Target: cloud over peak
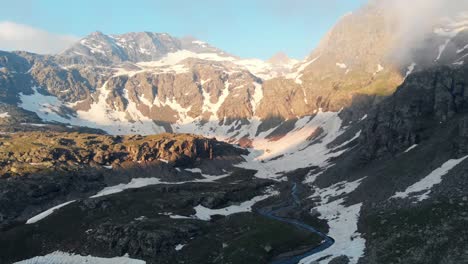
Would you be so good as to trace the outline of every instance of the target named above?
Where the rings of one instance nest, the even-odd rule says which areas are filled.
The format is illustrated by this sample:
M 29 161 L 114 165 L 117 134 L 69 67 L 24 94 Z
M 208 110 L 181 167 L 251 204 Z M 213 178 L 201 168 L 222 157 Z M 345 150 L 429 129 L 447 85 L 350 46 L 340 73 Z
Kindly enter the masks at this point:
M 51 33 L 44 30 L 25 25 L 8 21 L 0 22 L 0 50 L 13 51 L 19 50 L 42 54 L 53 54 L 58 53 L 67 48 L 79 39 L 78 37 L 70 35 L 63 35 Z

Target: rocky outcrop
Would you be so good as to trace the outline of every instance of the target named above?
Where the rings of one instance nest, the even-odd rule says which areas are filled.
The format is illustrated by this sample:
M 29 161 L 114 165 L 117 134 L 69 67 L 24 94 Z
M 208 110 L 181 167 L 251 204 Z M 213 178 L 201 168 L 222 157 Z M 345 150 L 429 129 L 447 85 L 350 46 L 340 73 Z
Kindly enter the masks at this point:
M 0 51 L 0 102 L 14 104 L 18 103 L 19 93 L 26 93 L 31 92 L 31 85 L 32 79 L 30 75 L 26 73 L 29 69 L 31 67 L 28 61 L 24 58 L 14 53 Z
M 222 172 L 216 165 L 228 170 L 234 164 L 243 160 L 240 155 L 248 153 L 246 151 L 216 140 L 185 134 L 174 135 L 166 134 L 145 137 L 141 136 L 114 137 L 105 135 L 74 133 L 32 132 L 21 132 L 0 135 L 0 229 L 9 227 L 15 223 L 65 201 L 92 195 L 108 185 L 115 185 L 129 181 L 133 178 L 150 177 L 157 174 L 159 178 L 167 181 L 190 180 L 197 176 L 173 167 L 185 168 L 206 163 L 213 163 L 205 169 L 214 174 Z
M 42 87 L 48 93 L 55 96 L 60 100 L 66 102 L 74 103 L 78 101 L 82 101 L 89 98 L 92 93 L 95 92 L 96 88 L 102 86 L 104 80 L 103 76 L 109 75 L 109 71 L 98 68 L 90 67 L 72 67 L 65 69 L 54 63 L 45 61 L 38 62 L 31 68 L 30 73 L 35 85 L 38 87 Z
M 174 135 L 166 134 L 145 137 L 141 136 L 116 137 L 101 135 L 83 134 L 51 133 L 31 132 L 0 135 L 0 158 L 2 166 L 1 173 L 4 178 L 20 175 L 27 175 L 40 170 L 43 167 L 50 168 L 54 166 L 60 169 L 60 163 L 73 167 L 78 167 L 84 165 L 118 165 L 125 162 L 153 162 L 161 160 L 187 166 L 199 159 L 214 159 L 227 155 L 239 155 L 245 152 L 225 143 L 219 142 L 214 139 L 207 139 L 202 137 L 183 134 Z
M 466 149 L 466 120 L 464 116 L 468 110 L 468 103 L 464 88 L 468 82 L 468 67 L 454 68 L 443 67 L 413 74 L 407 78 L 404 84 L 390 97 L 371 110 L 361 137 L 361 143 L 366 147 L 363 151 L 363 155 L 369 159 L 377 158 L 387 155 L 393 155 L 423 141 L 432 135 L 433 128 L 443 126 L 456 128 L 453 133 L 457 143 L 458 153 L 466 153 L 468 149 Z

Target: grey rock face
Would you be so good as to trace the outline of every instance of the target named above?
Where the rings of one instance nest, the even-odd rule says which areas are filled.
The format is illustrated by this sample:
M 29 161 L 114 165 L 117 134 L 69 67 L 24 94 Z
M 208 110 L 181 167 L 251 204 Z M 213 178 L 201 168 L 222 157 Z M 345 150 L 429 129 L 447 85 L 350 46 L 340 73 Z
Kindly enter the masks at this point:
M 31 64 L 25 58 L 14 53 L 0 51 L 0 101 L 14 104 L 18 102 L 18 93 L 31 93 L 31 85 L 32 79 L 30 75 L 26 73 L 30 68 Z
M 23 73 L 29 70 L 30 66 L 30 64 L 27 59 L 24 58 L 14 53 L 0 51 L 0 69 L 4 70 L 8 69 L 10 71 L 18 72 Z
M 428 136 L 427 132 L 436 126 L 440 126 L 449 120 L 467 113 L 467 98 L 465 92 L 465 88 L 468 81 L 468 67 L 464 66 L 458 69 L 444 67 L 417 73 L 411 75 L 399 89 L 389 98 L 372 110 L 361 137 L 362 143 L 367 147 L 363 153 L 368 157 L 379 157 L 386 154 L 393 154 L 406 149 L 413 145 L 418 144 Z M 460 127 L 458 136 L 466 138 L 464 118 L 459 121 Z M 466 148 L 459 151 L 465 152 Z

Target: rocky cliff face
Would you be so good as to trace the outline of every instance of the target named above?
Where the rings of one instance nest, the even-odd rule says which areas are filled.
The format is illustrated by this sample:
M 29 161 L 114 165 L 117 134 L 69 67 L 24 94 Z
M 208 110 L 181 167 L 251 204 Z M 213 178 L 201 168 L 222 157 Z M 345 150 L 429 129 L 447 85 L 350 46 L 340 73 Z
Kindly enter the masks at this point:
M 432 131 L 434 127 L 443 126 L 450 122 L 455 122 L 459 129 L 456 137 L 466 138 L 464 114 L 468 111 L 465 90 L 468 74 L 468 67 L 455 68 L 442 67 L 414 74 L 407 78 L 404 84 L 391 96 L 373 109 L 368 117 L 368 121 L 361 137 L 364 145 L 369 147 L 363 152 L 370 157 L 377 157 L 387 154 L 393 155 L 423 141 L 430 135 L 428 131 Z M 459 152 L 467 152 L 462 142 L 457 147 Z

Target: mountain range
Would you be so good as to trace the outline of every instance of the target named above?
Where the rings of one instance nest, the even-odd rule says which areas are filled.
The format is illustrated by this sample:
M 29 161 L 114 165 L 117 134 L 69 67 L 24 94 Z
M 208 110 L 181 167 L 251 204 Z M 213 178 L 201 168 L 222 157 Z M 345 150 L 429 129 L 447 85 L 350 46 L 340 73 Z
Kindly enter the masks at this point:
M 281 52 L 268 61 L 240 58 L 195 38 L 176 38 L 166 33 L 138 32 L 115 35 L 94 32 L 59 54 L 41 55 L 21 51 L 0 53 L 0 153 L 4 185 L 0 189 L 0 227 L 6 239 L 0 239 L 0 248 L 12 240 L 24 246 L 32 229 L 23 223 L 47 208 L 74 201 L 51 216 L 50 223 L 66 221 L 74 216 L 81 217 L 82 233 L 76 235 L 67 224 L 49 241 L 46 234 L 51 231 L 42 221 L 36 224 L 37 236 L 25 252 L 0 253 L 0 262 L 8 263 L 59 250 L 83 255 L 96 254 L 102 257 L 129 256 L 152 263 L 204 263 L 239 263 L 259 258 L 259 263 L 462 263 L 468 262 L 465 225 L 468 215 L 468 163 L 464 162 L 468 154 L 468 100 L 464 92 L 468 79 L 468 13 L 461 12 L 455 16 L 441 19 L 419 40 L 410 43 L 397 26 L 398 16 L 375 1 L 340 19 L 308 57 L 298 61 Z M 262 242 L 260 253 L 241 243 L 234 248 L 247 251 L 244 260 L 226 248 L 237 239 L 235 229 L 249 230 L 218 211 L 224 208 L 238 212 L 255 212 L 239 220 L 244 224 L 266 219 L 259 232 L 279 232 L 292 226 L 276 226 L 273 220 L 296 219 L 316 228 L 313 242 L 291 231 L 297 242 Z M 223 246 L 207 258 L 205 241 L 217 241 Z M 227 229 L 230 242 L 219 242 L 216 233 L 220 227 Z M 79 245 L 62 237 L 68 231 L 85 243 Z M 177 217 L 189 219 L 180 226 L 174 223 Z M 159 219 L 166 209 L 179 211 Z M 160 213 L 146 211 L 153 206 L 159 206 Z M 273 214 L 275 207 L 286 209 L 281 214 Z M 169 225 L 167 233 L 155 226 Z M 210 185 L 213 174 L 221 178 Z M 193 219 L 210 220 L 206 225 Z M 285 208 L 280 201 L 294 204 Z M 153 134 L 166 135 L 155 140 Z M 243 203 L 254 201 L 250 207 Z M 240 204 L 243 209 L 232 209 Z

